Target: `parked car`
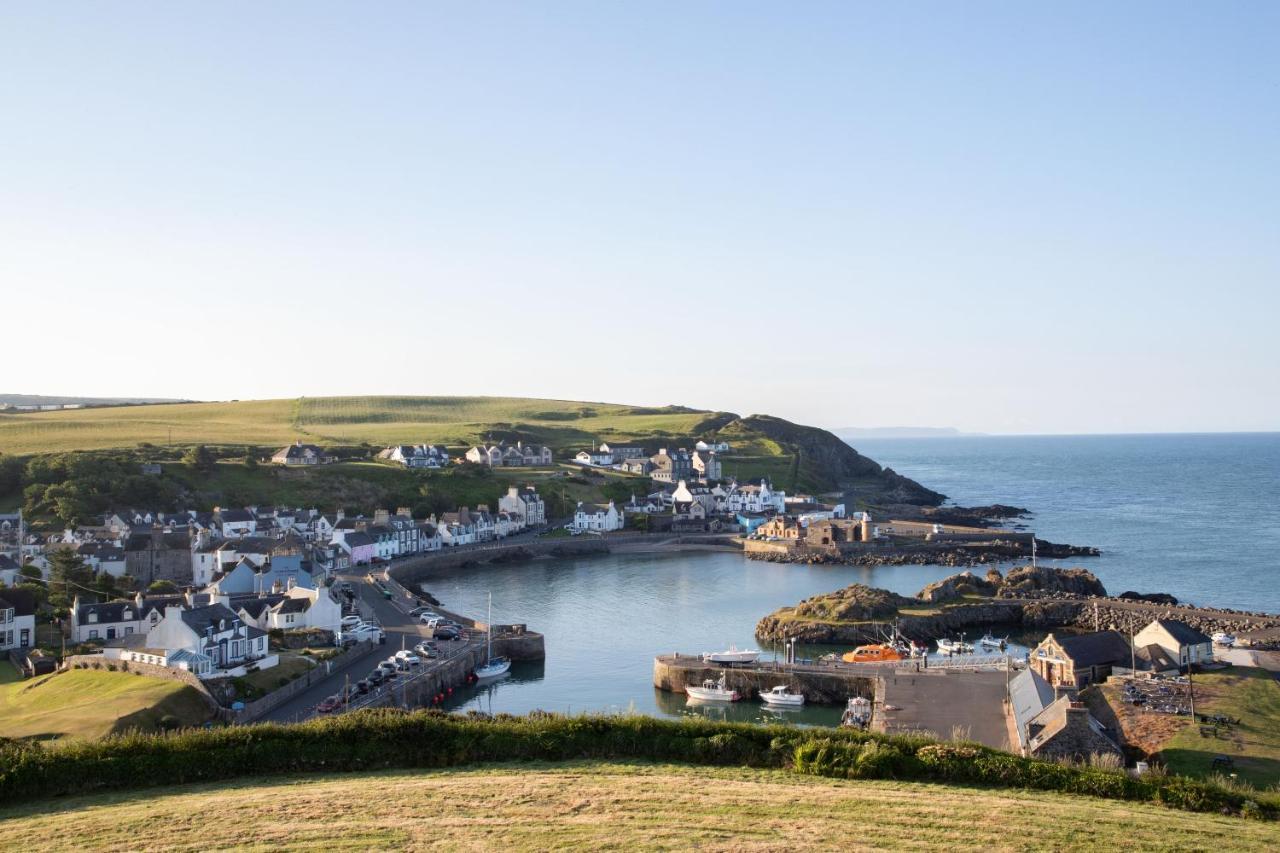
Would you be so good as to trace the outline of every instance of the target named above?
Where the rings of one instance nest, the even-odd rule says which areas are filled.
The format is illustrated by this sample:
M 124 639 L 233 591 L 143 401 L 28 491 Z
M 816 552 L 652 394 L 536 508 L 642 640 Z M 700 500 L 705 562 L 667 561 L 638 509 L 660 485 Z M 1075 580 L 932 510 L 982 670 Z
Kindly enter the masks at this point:
M 368 694 L 374 685 L 370 679 L 366 678 L 367 679 L 362 679 L 356 682 L 354 686 L 358 694 Z
M 316 710 L 321 713 L 329 713 L 335 711 L 342 705 L 342 701 L 339 696 L 335 695 L 326 698 L 319 703 Z
M 411 651 L 405 650 L 401 650 L 396 653 L 395 657 L 400 661 L 408 664 L 411 666 L 417 666 L 421 664 L 422 660 L 418 655 Z
M 385 673 L 379 668 L 375 668 L 366 678 L 365 680 L 374 686 L 379 685 L 386 680 Z
M 460 631 L 452 626 L 444 625 L 439 625 L 434 630 L 434 636 L 439 639 L 450 640 L 457 640 L 461 635 Z
M 344 688 L 341 694 L 344 701 L 349 701 L 359 695 L 359 691 L 356 684 L 347 684 Z
M 341 627 L 345 629 L 353 629 L 365 623 L 362 617 L 358 615 L 352 615 L 350 616 L 344 616 L 341 621 Z

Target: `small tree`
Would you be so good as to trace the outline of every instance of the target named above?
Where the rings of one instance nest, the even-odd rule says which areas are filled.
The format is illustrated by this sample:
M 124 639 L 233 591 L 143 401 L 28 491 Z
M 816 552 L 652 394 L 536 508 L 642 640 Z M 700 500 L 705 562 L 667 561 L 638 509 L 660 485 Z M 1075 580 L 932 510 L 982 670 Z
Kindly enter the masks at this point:
M 78 588 L 87 586 L 93 579 L 91 570 L 86 566 L 82 557 L 70 548 L 58 548 L 49 553 L 49 604 L 57 610 L 67 609 Z
M 168 580 L 156 580 L 148 586 L 148 592 L 159 594 L 176 593 L 178 589 L 175 584 Z
M 216 463 L 216 461 L 213 455 L 206 446 L 202 444 L 191 448 L 183 455 L 183 462 L 201 471 L 210 471 Z

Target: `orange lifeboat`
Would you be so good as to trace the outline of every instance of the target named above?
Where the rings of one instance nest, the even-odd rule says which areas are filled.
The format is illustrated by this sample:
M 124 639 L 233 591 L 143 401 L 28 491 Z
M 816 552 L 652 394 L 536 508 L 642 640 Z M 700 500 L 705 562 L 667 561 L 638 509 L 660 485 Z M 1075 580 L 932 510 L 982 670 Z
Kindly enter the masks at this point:
M 851 663 L 875 663 L 904 660 L 903 654 L 892 646 L 884 644 L 857 646 L 853 651 L 845 653 L 842 657 L 843 661 Z

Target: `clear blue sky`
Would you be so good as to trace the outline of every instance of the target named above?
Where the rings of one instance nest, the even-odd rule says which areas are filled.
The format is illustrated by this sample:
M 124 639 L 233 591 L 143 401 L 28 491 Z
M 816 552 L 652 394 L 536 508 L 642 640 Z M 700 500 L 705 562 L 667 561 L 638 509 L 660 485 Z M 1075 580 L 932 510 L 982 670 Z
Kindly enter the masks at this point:
M 372 393 L 529 395 L 768 412 L 824 426 L 935 425 L 997 433 L 1280 429 L 1280 3 L 425 3 L 119 3 L 5 3 L 0 13 L 0 322 L 10 359 L 0 392 L 214 398 Z

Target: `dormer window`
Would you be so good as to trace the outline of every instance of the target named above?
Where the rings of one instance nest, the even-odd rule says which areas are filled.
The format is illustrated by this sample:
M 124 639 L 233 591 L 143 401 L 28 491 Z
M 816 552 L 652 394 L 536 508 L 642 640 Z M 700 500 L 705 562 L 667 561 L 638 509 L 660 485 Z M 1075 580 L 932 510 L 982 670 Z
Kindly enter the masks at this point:
M 88 615 L 88 623 L 98 623 L 98 615 L 96 611 L 90 611 Z

